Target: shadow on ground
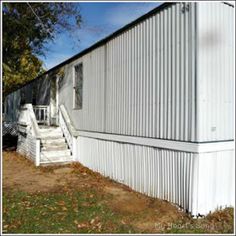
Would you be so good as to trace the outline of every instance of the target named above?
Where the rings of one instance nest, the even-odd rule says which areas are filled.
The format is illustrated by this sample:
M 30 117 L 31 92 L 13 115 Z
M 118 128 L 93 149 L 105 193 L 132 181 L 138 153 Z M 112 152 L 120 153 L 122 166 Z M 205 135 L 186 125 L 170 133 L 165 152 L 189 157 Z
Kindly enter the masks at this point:
M 2 138 L 3 140 L 2 139 L 3 143 L 2 141 L 3 145 L 3 151 L 15 151 L 17 147 L 17 136 L 13 136 L 9 134 L 7 134 L 3 136 Z

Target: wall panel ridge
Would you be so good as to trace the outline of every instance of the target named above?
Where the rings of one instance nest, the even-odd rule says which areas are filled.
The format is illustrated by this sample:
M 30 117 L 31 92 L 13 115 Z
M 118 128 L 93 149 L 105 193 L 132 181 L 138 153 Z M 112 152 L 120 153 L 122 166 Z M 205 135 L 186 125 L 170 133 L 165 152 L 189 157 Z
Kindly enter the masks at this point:
M 192 141 L 195 139 L 195 71 L 195 29 L 195 11 L 196 5 L 191 3 L 187 11 L 183 12 L 183 4 L 174 4 L 166 8 L 111 40 L 107 45 L 107 78 L 106 82 L 107 86 L 106 96 L 110 101 L 106 103 L 106 110 L 105 115 L 106 119 L 105 128 L 105 132 L 110 133 L 136 136 Z

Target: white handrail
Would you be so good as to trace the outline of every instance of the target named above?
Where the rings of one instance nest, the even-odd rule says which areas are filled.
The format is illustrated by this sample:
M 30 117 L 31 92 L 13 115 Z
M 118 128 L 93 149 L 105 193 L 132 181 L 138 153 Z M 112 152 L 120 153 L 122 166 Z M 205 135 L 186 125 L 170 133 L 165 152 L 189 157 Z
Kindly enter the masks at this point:
M 71 122 L 70 118 L 64 106 L 65 105 L 60 105 L 59 108 L 59 112 L 61 112 L 63 118 L 69 131 L 71 134 L 72 135 L 77 137 L 78 135 L 79 137 L 79 134 L 77 130 L 76 130 Z
M 20 110 L 24 111 L 22 116 L 20 118 L 18 124 L 21 125 L 26 126 L 26 132 L 30 132 L 35 139 L 36 145 L 36 151 L 35 162 L 36 166 L 39 166 L 40 164 L 40 136 L 39 127 L 34 113 L 32 104 L 26 104 L 20 108 L 22 109 Z
M 60 105 L 59 108 L 59 125 L 61 128 L 66 140 L 71 151 L 73 156 L 73 159 L 76 160 L 77 156 L 77 136 L 79 135 L 75 128 L 74 127 L 71 122 L 68 114 L 64 106 L 65 105 Z
M 39 123 L 41 123 L 49 125 L 50 123 L 50 116 L 49 111 L 50 113 L 49 106 L 45 105 L 34 105 L 33 108 L 34 114 L 35 112 L 36 121 Z
M 33 137 L 40 138 L 40 135 L 39 128 L 35 114 L 33 108 L 32 104 L 26 104 L 29 114 L 30 121 L 32 130 L 32 134 L 35 136 Z

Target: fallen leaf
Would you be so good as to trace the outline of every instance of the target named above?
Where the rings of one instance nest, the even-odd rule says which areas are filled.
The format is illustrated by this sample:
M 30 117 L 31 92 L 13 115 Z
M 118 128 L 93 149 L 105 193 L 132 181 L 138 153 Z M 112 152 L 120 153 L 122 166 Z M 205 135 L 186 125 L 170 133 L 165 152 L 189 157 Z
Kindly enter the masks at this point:
M 78 224 L 77 227 L 77 228 L 81 229 L 79 228 L 83 228 L 87 227 L 87 224 L 86 223 L 80 223 L 82 224 Z
M 62 206 L 66 204 L 65 203 L 64 201 L 61 201 L 57 202 L 57 206 L 58 205 Z
M 62 207 L 63 212 L 64 211 L 67 211 L 67 208 L 66 207 Z
M 122 224 L 126 224 L 126 223 L 123 219 L 121 222 Z

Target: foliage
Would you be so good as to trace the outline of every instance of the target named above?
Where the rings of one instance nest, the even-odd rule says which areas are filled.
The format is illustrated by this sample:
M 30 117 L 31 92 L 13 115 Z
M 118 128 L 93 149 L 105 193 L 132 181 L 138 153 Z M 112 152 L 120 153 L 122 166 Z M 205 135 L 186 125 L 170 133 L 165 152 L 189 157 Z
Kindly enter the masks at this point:
M 17 86 L 35 78 L 38 75 L 43 72 L 43 67 L 42 63 L 37 56 L 40 55 L 44 55 L 45 47 L 45 43 L 54 39 L 57 34 L 65 30 L 72 33 L 74 29 L 79 27 L 81 22 L 81 18 L 78 4 L 62 2 L 27 3 L 5 2 L 3 5 L 3 46 L 2 50 L 3 54 L 3 70 L 4 94 L 11 92 Z
M 9 65 L 5 63 L 3 63 L 3 72 L 4 90 L 4 94 L 7 94 L 14 90 L 19 86 L 33 79 L 38 76 L 38 75 L 44 71 L 42 67 L 42 62 L 28 50 L 26 50 L 20 55 L 19 56 L 18 63 L 13 64 Z

